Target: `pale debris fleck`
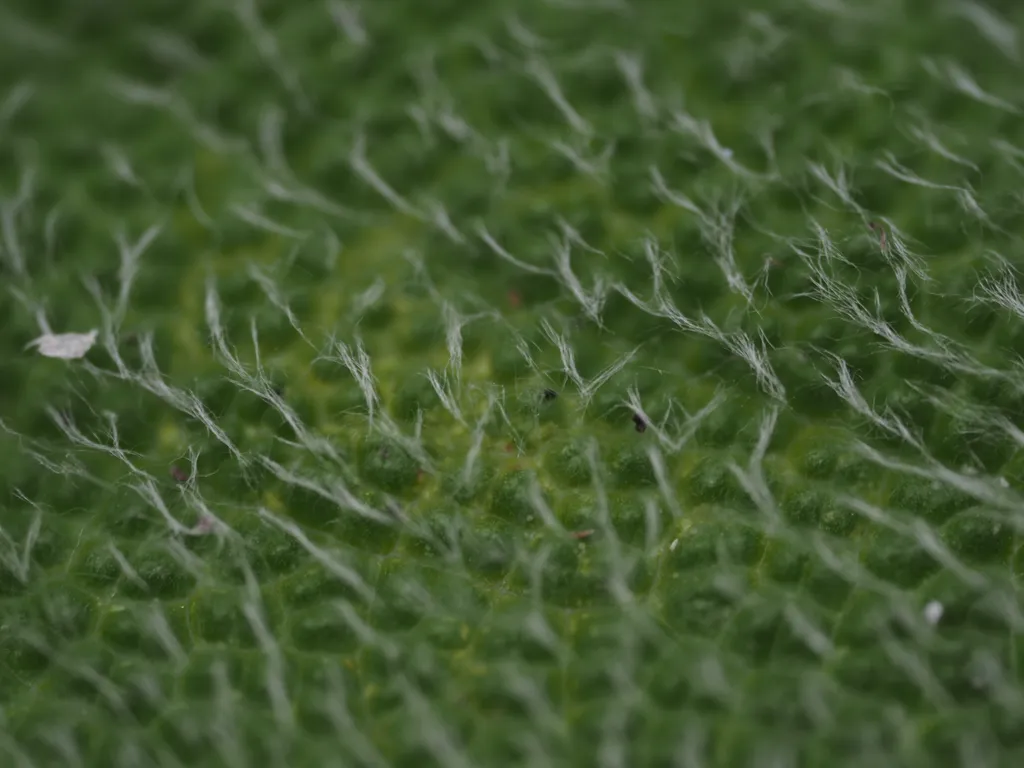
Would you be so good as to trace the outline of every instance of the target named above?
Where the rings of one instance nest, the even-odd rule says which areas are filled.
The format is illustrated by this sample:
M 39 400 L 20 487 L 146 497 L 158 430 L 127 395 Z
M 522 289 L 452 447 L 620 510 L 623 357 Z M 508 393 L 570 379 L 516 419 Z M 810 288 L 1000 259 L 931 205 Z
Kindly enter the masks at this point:
M 938 623 L 942 616 L 944 611 L 943 605 L 939 602 L 933 600 L 926 604 L 924 611 L 924 618 L 931 626 L 935 626 Z
M 47 357 L 65 359 L 78 359 L 84 356 L 96 342 L 98 331 L 94 329 L 86 333 L 73 333 L 57 334 L 47 333 L 30 342 L 26 348 L 36 347 L 39 353 Z
M 675 551 L 679 543 L 679 539 L 677 538 L 671 542 L 670 547 L 669 546 L 670 551 Z

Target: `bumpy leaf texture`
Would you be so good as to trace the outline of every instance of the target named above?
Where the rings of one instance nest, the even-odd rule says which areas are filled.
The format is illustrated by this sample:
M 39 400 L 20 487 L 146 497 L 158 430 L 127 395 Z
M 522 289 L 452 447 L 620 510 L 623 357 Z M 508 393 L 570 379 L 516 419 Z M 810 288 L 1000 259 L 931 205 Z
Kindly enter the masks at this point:
M 1020 4 L 953 0 L 591 0 L 11 1 L 0 6 L 0 753 L 3 766 L 139 766 L 386 766 L 1002 766 L 1024 761 L 1022 546 L 1024 523 L 1024 302 L 1017 273 L 1024 257 L 1024 136 Z M 53 359 L 29 347 L 33 339 L 97 328 L 91 349 Z

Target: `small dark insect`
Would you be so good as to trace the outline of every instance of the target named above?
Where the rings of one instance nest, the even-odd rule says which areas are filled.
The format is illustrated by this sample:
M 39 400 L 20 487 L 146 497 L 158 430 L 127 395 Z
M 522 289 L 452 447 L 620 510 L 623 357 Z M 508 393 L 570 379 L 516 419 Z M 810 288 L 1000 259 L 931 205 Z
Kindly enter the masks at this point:
M 647 425 L 642 416 L 637 413 L 633 413 L 632 420 L 635 425 L 636 431 L 640 433 L 646 432 Z
M 177 465 L 172 465 L 170 472 L 171 475 L 174 480 L 179 483 L 184 483 L 188 481 L 189 477 L 188 473 Z
M 557 398 L 558 394 L 555 390 L 548 388 L 543 391 L 543 398 L 546 402 Z
M 574 539 L 581 540 L 588 538 L 594 534 L 594 529 L 588 529 L 586 530 L 575 531 L 570 534 Z

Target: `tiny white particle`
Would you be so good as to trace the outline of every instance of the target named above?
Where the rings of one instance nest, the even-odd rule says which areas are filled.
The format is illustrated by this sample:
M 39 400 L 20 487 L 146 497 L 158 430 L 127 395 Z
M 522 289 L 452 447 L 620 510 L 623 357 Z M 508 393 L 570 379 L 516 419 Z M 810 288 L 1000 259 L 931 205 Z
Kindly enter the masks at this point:
M 679 543 L 679 539 L 677 538 L 671 542 L 670 547 L 670 551 L 675 551 Z
M 723 148 L 722 152 L 725 157 L 731 159 L 733 155 L 733 150 L 729 148 Z
M 1008 488 L 1010 484 L 1008 480 L 1004 477 L 999 477 L 998 481 L 1000 485 L 1004 488 Z
M 97 330 L 94 329 L 85 333 L 45 334 L 30 342 L 25 348 L 37 347 L 39 353 L 47 357 L 65 359 L 77 359 L 83 357 L 95 343 L 98 334 Z
M 924 607 L 924 618 L 930 625 L 935 626 L 941 618 L 944 610 L 943 605 L 937 601 L 931 601 Z

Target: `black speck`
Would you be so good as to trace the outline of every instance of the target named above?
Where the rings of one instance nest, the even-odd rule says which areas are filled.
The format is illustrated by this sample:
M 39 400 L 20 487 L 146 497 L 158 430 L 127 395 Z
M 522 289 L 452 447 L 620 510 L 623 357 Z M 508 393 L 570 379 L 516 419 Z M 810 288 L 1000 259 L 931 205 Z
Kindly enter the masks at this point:
M 550 401 L 555 399 L 558 397 L 558 393 L 552 389 L 545 389 L 542 396 L 545 401 Z
M 632 420 L 635 425 L 636 431 L 640 433 L 646 432 L 647 425 L 641 415 L 637 413 L 633 413 Z

